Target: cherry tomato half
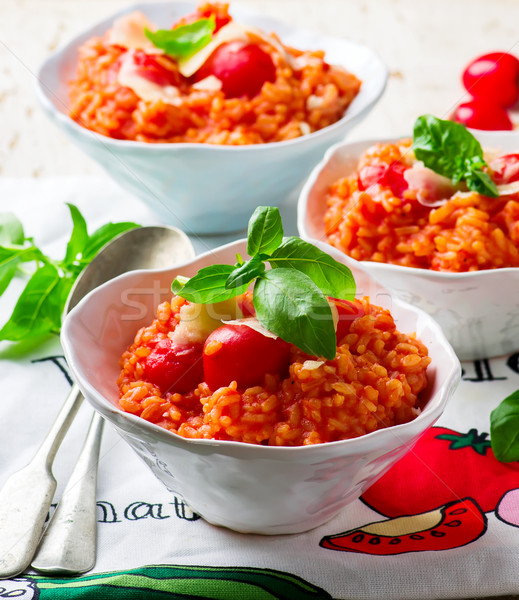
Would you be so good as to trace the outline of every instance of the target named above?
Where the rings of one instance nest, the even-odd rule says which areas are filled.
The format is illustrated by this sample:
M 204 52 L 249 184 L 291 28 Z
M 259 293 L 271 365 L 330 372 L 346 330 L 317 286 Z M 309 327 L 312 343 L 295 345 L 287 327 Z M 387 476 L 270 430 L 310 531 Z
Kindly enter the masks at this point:
M 492 161 L 489 165 L 492 171 L 492 177 L 497 185 L 508 184 L 519 180 L 519 154 L 511 154 L 507 155 L 501 156 Z
M 178 86 L 180 80 L 178 72 L 174 66 L 174 63 L 167 57 L 147 54 L 141 50 L 137 50 L 134 54 L 133 60 L 136 67 L 135 71 L 140 76 L 162 87 L 171 86 Z M 167 68 L 169 62 L 173 68 Z
M 482 100 L 473 100 L 468 102 L 460 104 L 455 111 L 453 115 L 453 120 L 470 128 L 482 130 L 509 130 L 513 129 L 513 125 L 507 112 L 502 106 Z
M 409 167 L 398 161 L 395 161 L 389 165 L 382 164 L 374 165 L 367 165 L 359 170 L 358 177 L 358 189 L 364 191 L 373 185 L 378 184 L 389 187 L 394 195 L 398 197 L 402 197 L 403 192 L 408 188 L 408 184 L 404 177 L 404 173 Z
M 213 34 L 217 33 L 221 28 L 229 23 L 232 19 L 228 13 L 228 9 L 227 5 L 206 3 L 197 7 L 196 11 L 181 18 L 173 25 L 172 30 L 179 26 L 191 24 L 202 19 L 207 19 L 214 16 L 215 22 L 215 27 Z
M 201 80 L 211 75 L 217 77 L 222 83 L 222 90 L 228 98 L 247 96 L 251 98 L 257 95 L 266 81 L 274 82 L 276 78 L 276 70 L 270 55 L 264 51 L 257 45 L 239 41 L 231 41 L 217 47 L 197 73 L 196 80 Z
M 209 335 L 204 345 L 203 355 L 204 379 L 212 390 L 228 385 L 233 381 L 237 381 L 238 388 L 242 389 L 263 384 L 265 374 L 276 374 L 285 375 L 288 371 L 290 353 L 289 344 L 278 338 L 271 338 L 245 325 L 228 324 L 217 329 Z
M 475 98 L 485 100 L 504 107 L 514 106 L 519 97 L 519 60 L 511 54 L 499 52 L 495 52 L 480 56 L 467 65 L 462 76 L 463 84 L 466 90 Z
M 154 349 L 146 358 L 144 365 L 144 375 L 146 380 L 159 387 L 162 393 L 173 392 L 184 394 L 196 388 L 203 379 L 202 345 L 175 345 L 171 339 L 167 338 L 158 342 Z

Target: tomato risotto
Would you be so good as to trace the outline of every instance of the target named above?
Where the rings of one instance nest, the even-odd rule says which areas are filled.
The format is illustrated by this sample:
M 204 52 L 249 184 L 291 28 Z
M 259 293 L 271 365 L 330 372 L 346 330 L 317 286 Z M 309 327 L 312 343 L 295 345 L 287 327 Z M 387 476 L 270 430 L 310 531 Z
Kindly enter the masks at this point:
M 118 382 L 121 408 L 187 438 L 229 440 L 276 446 L 298 446 L 353 438 L 387 427 L 413 420 L 421 410 L 420 394 L 427 385 L 426 369 L 430 361 L 426 347 L 413 336 L 398 332 L 390 312 L 370 304 L 369 300 L 341 301 L 340 314 L 348 313 L 350 317 L 337 323 L 337 353 L 333 360 L 316 359 L 278 338 L 254 343 L 254 351 L 248 359 L 247 350 L 240 350 L 238 358 L 227 353 L 227 364 L 236 360 L 249 361 L 249 369 L 241 370 L 254 372 L 263 360 L 261 346 L 273 345 L 266 352 L 272 372 L 264 372 L 258 385 L 238 384 L 240 377 L 221 383 L 207 368 L 226 340 L 214 330 L 205 343 L 203 361 L 201 347 L 195 344 L 170 349 L 175 330 L 182 324 L 179 315 L 190 303 L 175 295 L 171 302 L 159 305 L 156 319 L 137 333 L 134 342 L 121 358 L 121 370 Z M 243 325 L 247 339 L 261 334 Z M 220 378 L 227 367 L 224 363 L 216 376 Z
M 166 30 L 159 30 L 141 13 L 132 13 L 117 20 L 104 36 L 91 39 L 80 48 L 76 76 L 70 83 L 70 116 L 82 126 L 111 138 L 149 142 L 195 142 L 232 145 L 255 144 L 288 140 L 317 131 L 339 120 L 358 93 L 361 83 L 357 77 L 338 66 L 330 65 L 321 50 L 304 51 L 285 46 L 275 35 L 235 22 L 229 14 L 227 4 L 204 4 Z
M 461 272 L 519 266 L 519 155 L 494 156 L 488 162 L 487 172 L 496 184 L 499 195 L 494 198 L 469 190 L 462 184 L 456 184 L 426 168 L 416 159 L 411 147 L 411 139 L 394 143 L 377 144 L 367 149 L 360 158 L 356 172 L 335 182 L 328 191 L 326 212 L 324 219 L 328 242 L 357 260 L 381 262 L 440 271 Z

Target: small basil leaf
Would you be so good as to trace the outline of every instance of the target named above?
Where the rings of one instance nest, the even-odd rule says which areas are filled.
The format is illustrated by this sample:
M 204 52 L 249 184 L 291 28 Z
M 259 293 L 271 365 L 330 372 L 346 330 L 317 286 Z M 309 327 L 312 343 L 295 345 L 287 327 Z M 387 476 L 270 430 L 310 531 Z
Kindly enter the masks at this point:
M 86 222 L 83 216 L 77 207 L 71 203 L 67 203 L 73 223 L 73 228 L 66 250 L 66 254 L 64 260 L 64 265 L 72 265 L 83 252 L 88 239 L 88 234 Z
M 88 263 L 93 259 L 102 247 L 103 247 L 114 238 L 124 232 L 141 226 L 132 222 L 120 222 L 118 223 L 108 223 L 100 227 L 91 234 L 88 239 L 83 250 L 82 263 Z
M 39 250 L 35 246 L 23 247 L 18 246 L 10 248 L 0 247 L 0 296 L 7 289 L 16 272 L 18 267 L 21 263 L 36 260 L 42 260 L 43 256 Z
M 261 255 L 270 255 L 281 243 L 283 239 L 283 227 L 278 207 L 273 207 L 259 206 L 255 210 L 249 221 L 248 228 L 247 251 L 250 256 Z
M 306 274 L 325 295 L 343 299 L 351 299 L 355 298 L 356 284 L 350 269 L 313 245 L 297 237 L 289 237 L 268 259 L 273 269 L 282 268 L 292 268 Z
M 463 125 L 447 120 L 442 120 L 430 115 L 422 115 L 415 121 L 413 135 L 413 149 L 417 159 L 423 161 L 425 166 L 440 174 L 449 178 L 455 183 L 464 180 L 469 189 L 493 197 L 498 195 L 497 189 L 487 174 L 482 170 L 486 165 L 483 156 L 483 151 L 480 143 Z
M 233 270 L 226 282 L 226 289 L 230 289 L 249 284 L 252 280 L 261 275 L 265 272 L 265 266 L 258 255 Z
M 172 291 L 176 294 L 191 302 L 204 304 L 220 302 L 234 297 L 246 291 L 247 285 L 230 289 L 226 289 L 226 283 L 228 278 L 235 268 L 231 265 L 211 265 L 200 269 L 197 274 L 182 285 L 182 282 L 175 280 L 172 285 Z
M 145 35 L 156 47 L 161 49 L 167 54 L 178 59 L 187 58 L 203 48 L 211 41 L 212 33 L 215 28 L 215 19 L 212 17 L 208 19 L 201 19 L 192 23 L 176 27 L 171 30 L 158 30 L 153 32 L 145 28 Z
M 519 389 L 505 399 L 491 412 L 490 419 L 490 428 L 491 444 L 495 457 L 502 462 L 511 462 L 519 460 Z
M 468 188 L 488 197 L 498 197 L 499 193 L 496 185 L 489 175 L 486 172 L 479 169 L 473 169 L 465 178 Z
M 334 359 L 336 352 L 336 336 L 331 309 L 324 295 L 312 281 L 302 272 L 290 269 L 279 268 L 267 271 L 256 282 L 253 295 L 253 301 L 257 317 L 263 326 L 286 341 L 295 345 L 312 356 L 323 356 L 328 359 Z
M 25 239 L 25 237 L 22 223 L 19 220 L 12 212 L 4 212 L 0 214 L 0 245 L 22 245 Z
M 63 306 L 63 296 L 61 286 L 64 285 L 56 266 L 49 264 L 45 264 L 32 275 L 20 296 L 9 319 L 0 331 L 0 340 L 21 341 L 28 337 L 59 331 Z

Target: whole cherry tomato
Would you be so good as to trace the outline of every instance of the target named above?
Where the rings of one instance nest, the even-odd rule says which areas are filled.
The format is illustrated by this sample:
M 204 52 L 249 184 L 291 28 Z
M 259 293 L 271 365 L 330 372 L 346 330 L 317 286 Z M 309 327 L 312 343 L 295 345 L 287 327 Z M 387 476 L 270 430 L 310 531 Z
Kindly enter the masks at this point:
M 462 76 L 463 84 L 467 91 L 475 98 L 485 100 L 504 107 L 514 106 L 519 97 L 519 60 L 511 54 L 499 52 L 495 52 L 480 56 L 472 61 L 465 69 Z
M 217 329 L 209 335 L 204 345 L 203 356 L 204 379 L 212 390 L 228 385 L 235 380 L 241 389 L 263 384 L 265 374 L 276 374 L 285 375 L 288 370 L 290 355 L 290 346 L 280 338 L 271 338 L 245 325 L 228 324 Z
M 519 180 L 519 154 L 511 154 L 507 155 L 501 156 L 492 161 L 489 165 L 492 171 L 492 177 L 497 185 L 508 184 Z
M 453 120 L 470 128 L 482 130 L 509 130 L 513 129 L 513 125 L 507 112 L 503 107 L 485 100 L 478 100 L 474 100 L 460 104 L 455 111 L 453 115 Z
M 184 394 L 196 388 L 203 379 L 202 345 L 175 345 L 171 339 L 167 338 L 158 342 L 153 350 L 146 358 L 144 365 L 144 373 L 146 380 L 159 387 L 162 393 L 171 392 L 176 392 Z
M 363 191 L 369 189 L 372 185 L 379 184 L 389 187 L 394 195 L 398 197 L 402 197 L 403 192 L 408 188 L 408 184 L 404 177 L 404 173 L 409 167 L 398 161 L 395 161 L 389 165 L 382 164 L 374 165 L 367 165 L 360 169 L 358 176 L 358 188 Z
M 228 98 L 247 96 L 251 98 L 257 95 L 266 81 L 274 82 L 276 78 L 276 70 L 270 54 L 263 51 L 258 45 L 236 40 L 220 45 L 216 49 L 196 74 L 196 81 L 204 79 L 212 74 L 222 82 L 222 90 Z
M 178 72 L 174 66 L 174 62 L 164 56 L 150 55 L 140 50 L 134 52 L 133 60 L 136 67 L 135 71 L 140 76 L 162 87 L 171 86 L 178 86 L 180 78 Z M 172 69 L 166 68 L 170 62 Z

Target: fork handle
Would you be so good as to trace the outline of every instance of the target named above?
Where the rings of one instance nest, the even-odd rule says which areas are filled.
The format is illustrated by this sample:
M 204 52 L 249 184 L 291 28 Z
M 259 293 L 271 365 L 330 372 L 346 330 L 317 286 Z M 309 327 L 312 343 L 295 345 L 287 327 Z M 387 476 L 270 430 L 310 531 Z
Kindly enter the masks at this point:
M 96 561 L 96 510 L 97 468 L 102 432 L 104 421 L 98 413 L 94 413 L 86 439 L 75 467 L 65 489 L 62 497 L 45 531 L 36 554 L 32 561 L 32 568 L 44 573 L 56 573 L 70 575 L 82 573 L 92 569 Z
M 29 565 L 37 547 L 56 487 L 56 481 L 51 470 L 52 464 L 57 451 L 82 401 L 82 396 L 78 387 L 74 384 L 71 390 L 48 434 L 33 458 L 27 466 L 11 475 L 0 490 L 0 579 L 10 578 L 24 571 Z

